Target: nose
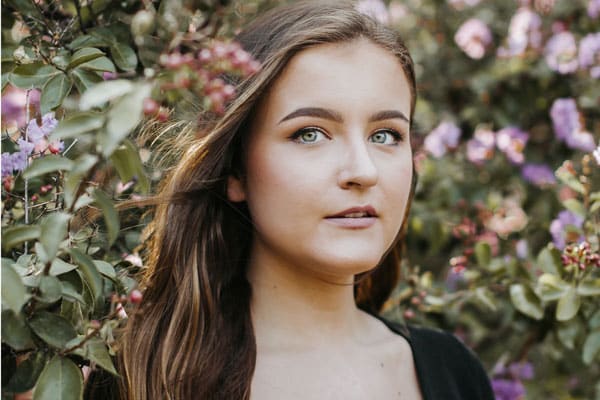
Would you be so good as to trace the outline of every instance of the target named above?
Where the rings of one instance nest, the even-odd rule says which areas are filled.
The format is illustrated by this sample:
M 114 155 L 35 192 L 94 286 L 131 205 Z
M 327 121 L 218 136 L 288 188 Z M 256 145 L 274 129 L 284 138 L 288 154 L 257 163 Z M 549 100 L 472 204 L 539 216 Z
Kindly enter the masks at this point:
M 352 141 L 348 143 L 343 153 L 340 172 L 338 178 L 340 187 L 344 189 L 359 188 L 367 188 L 375 185 L 378 180 L 378 172 L 377 167 L 369 151 L 367 142 L 361 137 L 361 139 Z

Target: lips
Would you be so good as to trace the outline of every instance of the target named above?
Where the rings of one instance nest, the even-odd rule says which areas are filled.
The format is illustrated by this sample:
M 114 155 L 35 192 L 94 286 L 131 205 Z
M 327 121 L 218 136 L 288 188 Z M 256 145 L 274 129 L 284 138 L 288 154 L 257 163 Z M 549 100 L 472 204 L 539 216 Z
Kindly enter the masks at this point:
M 376 210 L 371 206 L 365 206 L 361 207 L 353 207 L 342 211 L 336 214 L 326 217 L 327 218 L 360 218 L 377 217 Z
M 351 229 L 362 229 L 371 227 L 377 220 L 377 214 L 375 209 L 371 206 L 366 206 L 362 207 L 356 207 L 350 208 L 333 215 L 326 217 L 326 221 L 340 228 Z

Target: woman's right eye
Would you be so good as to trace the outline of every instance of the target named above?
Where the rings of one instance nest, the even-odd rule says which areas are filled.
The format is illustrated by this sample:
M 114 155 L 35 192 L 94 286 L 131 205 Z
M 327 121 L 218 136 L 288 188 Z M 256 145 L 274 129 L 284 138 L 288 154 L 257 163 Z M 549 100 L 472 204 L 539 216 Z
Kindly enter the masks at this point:
M 311 144 L 319 142 L 327 138 L 326 134 L 318 128 L 312 127 L 309 127 L 298 130 L 290 137 L 293 141 L 300 143 L 307 144 Z

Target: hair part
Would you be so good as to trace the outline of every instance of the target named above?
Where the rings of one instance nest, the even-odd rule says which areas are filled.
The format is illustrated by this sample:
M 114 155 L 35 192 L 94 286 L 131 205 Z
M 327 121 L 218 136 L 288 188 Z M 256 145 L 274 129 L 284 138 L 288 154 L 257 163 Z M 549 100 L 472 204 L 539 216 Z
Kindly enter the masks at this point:
M 365 38 L 387 50 L 397 57 L 406 75 L 411 91 L 411 121 L 416 97 L 415 81 L 411 57 L 397 33 L 355 10 L 353 2 L 344 1 L 300 2 L 273 10 L 254 20 L 237 38 L 244 49 L 262 63 L 260 71 L 238 84 L 238 95 L 207 135 L 196 139 L 162 183 L 158 194 L 153 220 L 149 227 L 148 266 L 140 285 L 145 289 L 142 304 L 131 316 L 123 336 L 120 366 L 124 376 L 121 389 L 124 398 L 137 400 L 202 398 L 207 399 L 248 399 L 256 360 L 256 346 L 250 311 L 251 287 L 246 277 L 252 233 L 251 218 L 244 204 L 232 204 L 227 199 L 227 177 L 243 173 L 244 144 L 251 119 L 257 104 L 294 55 L 306 48 L 327 43 L 340 43 Z M 359 306 L 371 312 L 378 312 L 396 284 L 399 276 L 400 239 L 405 231 L 406 217 L 396 243 L 373 272 L 358 278 L 355 294 Z

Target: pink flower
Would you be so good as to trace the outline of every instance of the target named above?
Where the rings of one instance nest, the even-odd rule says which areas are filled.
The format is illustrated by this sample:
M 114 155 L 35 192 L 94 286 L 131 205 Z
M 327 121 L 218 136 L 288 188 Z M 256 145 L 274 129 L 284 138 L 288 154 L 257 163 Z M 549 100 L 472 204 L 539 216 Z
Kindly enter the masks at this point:
M 563 31 L 551 37 L 546 44 L 545 51 L 545 58 L 548 65 L 551 69 L 560 73 L 561 74 L 568 74 L 576 71 L 578 67 L 577 50 L 577 46 L 574 35 L 571 32 Z
M 528 221 L 527 216 L 516 200 L 509 198 L 503 201 L 500 207 L 494 211 L 494 213 L 484 224 L 486 228 L 498 234 L 500 237 L 505 238 L 511 233 L 520 231 L 527 225 Z
M 510 22 L 507 43 L 507 47 L 500 48 L 498 51 L 498 56 L 518 56 L 524 54 L 528 48 L 537 49 L 541 47 L 542 37 L 541 29 L 542 21 L 539 15 L 526 7 L 521 7 L 513 16 Z
M 524 161 L 523 151 L 525 147 L 529 137 L 528 133 L 516 127 L 507 127 L 497 132 L 496 137 L 496 142 L 497 146 L 507 157 L 513 164 L 522 164 Z
M 1 113 L 2 127 L 3 127 L 13 124 L 18 128 L 22 127 L 26 122 L 26 111 L 27 91 L 10 85 L 8 85 L 2 94 L 1 101 Z M 29 104 L 35 107 L 39 106 L 40 93 L 38 90 L 31 90 L 29 94 Z
M 581 39 L 579 47 L 579 65 L 581 69 L 590 69 L 590 75 L 594 78 L 600 78 L 600 32 L 595 33 L 590 33 Z
M 424 142 L 424 148 L 436 158 L 442 157 L 446 153 L 448 149 L 455 149 L 458 145 L 461 134 L 460 128 L 453 123 L 449 122 L 442 122 L 433 130 L 429 133 Z
M 480 59 L 485 55 L 486 49 L 492 42 L 492 34 L 488 26 L 482 21 L 475 18 L 471 18 L 462 24 L 457 31 L 454 37 L 456 43 L 471 59 Z
M 479 165 L 492 158 L 494 154 L 495 141 L 496 141 L 494 132 L 488 129 L 477 129 L 474 134 L 473 138 L 467 142 L 467 158 L 473 163 Z
M 589 0 L 587 8 L 587 13 L 590 18 L 595 19 L 600 15 L 600 0 Z
M 559 98 L 554 101 L 550 110 L 550 114 L 556 136 L 559 140 L 565 142 L 569 148 L 575 149 L 587 152 L 591 152 L 595 149 L 594 139 L 590 132 L 585 131 L 581 119 L 575 100 L 571 98 Z

